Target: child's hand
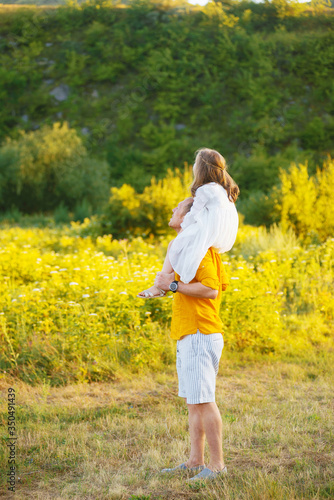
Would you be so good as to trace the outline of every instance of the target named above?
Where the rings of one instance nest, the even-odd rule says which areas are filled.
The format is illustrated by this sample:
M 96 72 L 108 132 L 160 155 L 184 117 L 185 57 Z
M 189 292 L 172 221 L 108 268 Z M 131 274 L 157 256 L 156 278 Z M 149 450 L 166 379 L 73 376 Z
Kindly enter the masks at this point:
M 158 272 L 156 276 L 154 284 L 159 288 L 165 291 L 169 291 L 169 285 L 175 280 L 175 276 L 174 272 L 170 273 L 168 273 Z

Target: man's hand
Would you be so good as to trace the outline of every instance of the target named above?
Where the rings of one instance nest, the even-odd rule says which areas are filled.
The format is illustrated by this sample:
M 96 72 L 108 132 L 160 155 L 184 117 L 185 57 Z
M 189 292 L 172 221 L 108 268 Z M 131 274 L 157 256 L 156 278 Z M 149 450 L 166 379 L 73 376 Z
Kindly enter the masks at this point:
M 178 292 L 192 297 L 206 299 L 215 299 L 218 294 L 218 290 L 208 287 L 199 282 L 185 284 L 179 280 L 178 288 Z M 169 285 L 175 280 L 175 276 L 174 272 L 168 273 L 158 272 L 156 276 L 154 284 L 160 289 L 165 291 L 169 291 Z
M 175 280 L 175 276 L 174 272 L 170 273 L 168 273 L 158 272 L 156 276 L 154 284 L 159 288 L 165 291 L 169 291 L 169 285 Z

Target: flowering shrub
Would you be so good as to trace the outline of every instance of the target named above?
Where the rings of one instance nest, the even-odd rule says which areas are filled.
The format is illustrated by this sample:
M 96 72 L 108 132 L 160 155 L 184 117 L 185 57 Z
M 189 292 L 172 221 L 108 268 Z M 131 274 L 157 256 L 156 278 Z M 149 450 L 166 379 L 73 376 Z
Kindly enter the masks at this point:
M 32 383 L 37 383 L 47 377 L 54 385 L 74 381 L 112 379 L 123 369 L 134 371 L 142 369 L 161 370 L 165 365 L 175 362 L 175 342 L 170 339 L 169 328 L 171 315 L 172 293 L 165 298 L 145 300 L 135 296 L 152 283 L 156 272 L 161 268 L 168 241 L 162 237 L 158 240 L 114 240 L 108 235 L 95 239 L 78 236 L 78 224 L 73 224 L 71 228 L 57 229 L 31 229 L 9 228 L 0 231 L 1 248 L 0 253 L 0 368 Z M 311 349 L 322 349 L 332 346 L 334 303 L 332 293 L 334 240 L 330 239 L 319 246 L 283 246 L 279 248 L 272 246 L 277 239 L 268 237 L 269 246 L 265 249 L 263 233 L 260 239 L 260 248 L 257 252 L 253 233 L 261 230 L 243 226 L 233 252 L 222 256 L 231 283 L 223 295 L 221 312 L 226 350 L 298 355 Z M 247 238 L 252 238 L 252 255 L 241 250 L 247 246 Z
M 149 186 L 147 186 L 141 194 L 137 193 L 132 186 L 125 184 L 121 188 L 111 187 L 111 195 L 101 222 L 104 233 L 108 232 L 112 233 L 115 237 L 127 237 L 135 235 L 140 235 L 144 236 L 149 234 L 160 235 L 168 233 L 168 222 L 172 214 L 172 209 L 177 206 L 180 201 L 190 196 L 190 187 L 192 180 L 192 169 L 186 165 L 184 171 L 168 169 L 166 177 L 158 181 L 153 177 Z
M 291 165 L 289 172 L 281 171 L 281 185 L 279 189 L 273 189 L 276 196 L 276 209 L 279 215 L 283 228 L 291 227 L 297 235 L 307 240 L 315 239 L 320 241 L 324 241 L 329 237 L 333 235 L 334 227 L 334 206 L 331 200 L 334 187 L 334 160 L 329 157 L 323 164 L 322 169 L 317 169 L 316 175 L 309 176 L 307 164 Z

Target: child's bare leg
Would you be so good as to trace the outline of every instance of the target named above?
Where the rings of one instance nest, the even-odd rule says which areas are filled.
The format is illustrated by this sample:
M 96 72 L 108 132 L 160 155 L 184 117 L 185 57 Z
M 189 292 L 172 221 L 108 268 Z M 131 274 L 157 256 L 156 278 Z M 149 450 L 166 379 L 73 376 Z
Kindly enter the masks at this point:
M 167 250 L 166 256 L 164 262 L 162 270 L 162 272 L 167 273 L 172 273 L 173 271 L 173 269 L 169 259 L 169 254 L 170 248 L 174 240 L 172 240 L 169 244 Z
M 139 293 L 138 296 L 143 298 L 154 297 L 160 297 L 165 295 L 165 292 L 164 292 L 160 289 L 154 285 L 152 287 Z M 169 257 L 169 252 L 171 245 L 174 240 L 172 240 L 169 244 L 168 246 L 166 255 L 162 269 L 162 272 L 166 273 L 170 273 L 173 272 L 173 269 L 170 262 Z

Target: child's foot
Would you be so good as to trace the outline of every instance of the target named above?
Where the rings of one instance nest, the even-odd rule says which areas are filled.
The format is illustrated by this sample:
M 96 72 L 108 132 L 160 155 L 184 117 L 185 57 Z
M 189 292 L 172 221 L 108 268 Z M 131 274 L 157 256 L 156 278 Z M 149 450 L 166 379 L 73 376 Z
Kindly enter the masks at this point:
M 143 291 L 144 292 L 140 292 L 137 296 L 141 298 L 151 298 L 162 297 L 166 295 L 166 292 L 162 290 L 154 285 L 148 289 Z

